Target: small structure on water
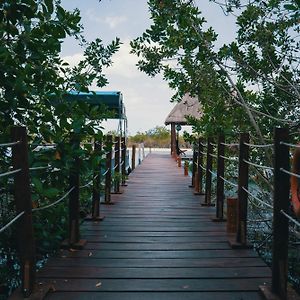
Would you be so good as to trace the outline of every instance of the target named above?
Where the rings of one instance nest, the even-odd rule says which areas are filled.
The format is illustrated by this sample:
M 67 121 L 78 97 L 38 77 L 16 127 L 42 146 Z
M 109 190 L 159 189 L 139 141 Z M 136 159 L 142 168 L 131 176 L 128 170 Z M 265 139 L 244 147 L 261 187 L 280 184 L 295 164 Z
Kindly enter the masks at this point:
M 186 94 L 179 103 L 177 103 L 167 117 L 165 121 L 165 125 L 171 125 L 171 154 L 175 153 L 177 152 L 176 141 L 176 126 L 179 125 L 178 128 L 180 131 L 180 126 L 183 125 L 188 125 L 188 123 L 186 117 L 189 116 L 199 119 L 202 117 L 202 111 L 201 106 L 197 98 L 193 97 L 192 97 L 188 94 Z

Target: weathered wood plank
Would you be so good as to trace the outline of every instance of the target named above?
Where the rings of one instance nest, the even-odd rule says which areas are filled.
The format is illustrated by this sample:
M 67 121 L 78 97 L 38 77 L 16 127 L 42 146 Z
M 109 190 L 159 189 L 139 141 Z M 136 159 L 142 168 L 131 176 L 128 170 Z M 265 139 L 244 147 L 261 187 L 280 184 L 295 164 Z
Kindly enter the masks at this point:
M 88 242 L 83 251 L 60 251 L 56 257 L 50 258 L 46 266 L 37 273 L 40 282 L 53 282 L 56 291 L 49 294 L 46 299 L 65 299 L 150 300 L 210 300 L 214 299 L 231 300 L 261 300 L 258 290 L 258 286 L 270 281 L 270 270 L 253 250 L 233 250 L 229 247 L 224 223 L 212 223 L 211 219 L 215 214 L 215 208 L 199 206 L 202 198 L 194 195 L 192 190 L 188 188 L 191 179 L 184 177 L 182 172 L 167 155 L 151 155 L 130 175 L 127 188 L 122 188 L 123 194 L 111 196 L 115 205 L 100 208 L 106 217 L 103 222 L 84 223 L 81 227 L 83 236 Z

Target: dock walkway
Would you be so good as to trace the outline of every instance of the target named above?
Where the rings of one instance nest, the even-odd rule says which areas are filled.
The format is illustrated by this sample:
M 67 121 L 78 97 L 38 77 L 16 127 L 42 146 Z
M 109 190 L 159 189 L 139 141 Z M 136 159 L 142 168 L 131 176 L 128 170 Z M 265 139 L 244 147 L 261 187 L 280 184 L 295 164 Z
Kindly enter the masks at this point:
M 134 171 L 129 177 L 128 184 L 120 195 L 112 195 L 113 205 L 100 206 L 105 219 L 101 222 L 84 222 L 81 228 L 83 238 L 89 240 L 83 251 L 62 251 L 59 256 L 50 259 L 45 267 L 38 272 L 38 282 L 52 282 L 56 290 L 48 294 L 47 299 L 65 299 L 146 300 L 208 300 L 212 299 L 231 300 L 252 300 L 261 299 L 258 286 L 270 282 L 271 271 L 253 250 L 232 250 L 229 245 L 224 223 L 215 223 L 210 220 L 215 215 L 215 207 L 200 207 L 201 197 L 194 195 L 192 189 L 188 188 L 191 179 L 183 176 L 183 172 L 168 155 L 151 154 Z

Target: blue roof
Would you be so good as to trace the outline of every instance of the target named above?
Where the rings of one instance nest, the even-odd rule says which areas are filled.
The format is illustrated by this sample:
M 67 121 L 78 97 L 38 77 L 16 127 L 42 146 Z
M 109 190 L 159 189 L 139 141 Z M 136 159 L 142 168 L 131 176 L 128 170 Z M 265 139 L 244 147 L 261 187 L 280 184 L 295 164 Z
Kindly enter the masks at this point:
M 105 105 L 109 110 L 116 113 L 115 118 L 125 118 L 125 108 L 123 102 L 123 97 L 121 92 L 119 91 L 94 91 L 87 93 L 72 91 L 71 91 L 64 95 L 64 99 L 71 101 L 82 101 L 95 105 Z

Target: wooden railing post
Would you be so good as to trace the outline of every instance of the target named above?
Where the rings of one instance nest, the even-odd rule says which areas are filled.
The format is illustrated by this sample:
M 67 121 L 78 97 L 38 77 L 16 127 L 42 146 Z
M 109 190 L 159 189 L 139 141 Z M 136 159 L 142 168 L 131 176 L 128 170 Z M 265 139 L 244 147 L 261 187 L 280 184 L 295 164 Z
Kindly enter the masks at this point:
M 132 146 L 132 172 L 135 168 L 135 164 L 136 156 L 136 146 L 134 143 Z
M 69 238 L 63 242 L 62 247 L 67 248 L 82 249 L 87 241 L 85 240 L 81 240 L 80 237 L 79 221 L 80 215 L 80 194 L 79 190 L 80 180 L 80 159 L 78 153 L 80 146 L 80 138 L 78 134 L 73 133 L 70 138 L 70 142 L 72 149 L 75 152 L 70 170 L 69 181 L 69 185 L 72 190 L 69 195 Z
M 121 176 L 120 169 L 121 171 L 120 164 L 120 137 L 115 137 L 115 145 L 114 149 L 115 153 L 114 170 L 114 179 L 115 177 L 114 184 L 114 192 L 116 193 L 120 193 L 120 174 Z
M 32 218 L 32 206 L 30 184 L 27 137 L 26 128 L 24 127 L 13 127 L 11 131 L 13 142 L 20 142 L 12 147 L 12 152 L 13 170 L 21 169 L 22 170 L 14 175 L 14 184 L 15 202 L 17 214 L 24 212 L 23 216 L 21 217 L 17 227 L 18 233 L 17 235 L 18 239 L 18 247 L 20 255 L 21 269 L 21 280 L 22 284 L 21 289 L 24 298 L 27 298 L 33 292 L 34 288 L 36 274 L 35 253 L 35 243 Z
M 196 165 L 197 171 L 197 176 L 195 176 L 195 192 L 194 194 L 198 195 L 202 195 L 203 193 L 203 188 L 202 184 L 203 176 L 203 171 L 201 167 L 202 167 L 203 163 L 203 156 L 202 152 L 203 152 L 202 140 L 200 137 L 198 140 L 198 144 L 197 161 L 197 167 Z
M 193 150 L 192 165 L 192 177 L 191 184 L 192 185 L 188 186 L 194 188 L 195 184 L 195 178 L 196 168 L 197 152 L 196 146 L 197 145 L 193 144 Z
M 111 135 L 107 135 L 106 138 L 106 148 L 105 146 L 106 152 L 106 156 L 105 181 L 105 199 L 104 203 L 107 204 L 111 204 L 111 182 L 112 174 L 111 170 L 112 166 L 112 137 Z
M 206 171 L 206 175 L 205 194 L 205 202 L 200 205 L 205 206 L 213 206 L 215 205 L 211 203 L 211 191 L 212 179 L 212 175 L 210 171 L 212 171 L 212 157 L 211 155 L 213 151 L 213 147 L 211 138 L 208 138 L 207 143 L 207 156 Z
M 86 218 L 86 220 L 91 221 L 100 221 L 104 219 L 105 218 L 100 216 L 100 193 L 102 177 L 102 167 L 101 160 L 100 162 L 95 168 L 93 176 L 94 176 L 93 182 L 92 199 L 92 212 L 91 216 Z M 98 156 L 99 158 L 101 157 L 102 149 L 102 141 L 95 141 L 94 144 L 94 154 Z
M 122 152 L 121 150 L 122 160 L 122 186 L 126 186 L 126 154 L 127 150 L 126 145 L 126 138 L 124 137 L 122 137 L 122 143 L 121 141 L 122 147 Z
M 224 144 L 225 140 L 224 135 L 220 135 L 218 138 L 217 162 L 217 185 L 216 206 L 216 218 L 212 220 L 217 221 L 225 221 L 223 212 L 224 204 L 224 182 L 222 178 L 223 177 L 224 179 L 224 160 L 225 148 Z
M 247 242 L 247 221 L 248 199 L 248 195 L 245 189 L 248 190 L 248 186 L 249 168 L 247 161 L 249 161 L 249 147 L 244 143 L 249 143 L 249 133 L 240 133 L 239 150 L 239 158 L 238 181 L 238 212 L 237 231 L 236 235 L 235 240 L 230 240 L 230 245 L 234 248 L 248 248 L 249 246 Z
M 289 198 L 290 188 L 290 180 L 289 175 L 281 171 L 281 169 L 290 170 L 290 166 L 289 147 L 282 144 L 282 142 L 289 143 L 289 130 L 284 128 L 276 128 L 274 134 L 274 190 L 273 213 L 273 237 L 272 260 L 272 279 L 271 292 L 277 296 L 271 299 L 276 299 L 287 300 L 287 294 L 288 264 L 288 251 L 289 229 L 289 223 L 287 218 L 281 212 L 289 213 L 289 208 L 290 202 Z M 270 294 L 265 292 L 265 287 L 261 287 L 261 288 L 265 295 Z

